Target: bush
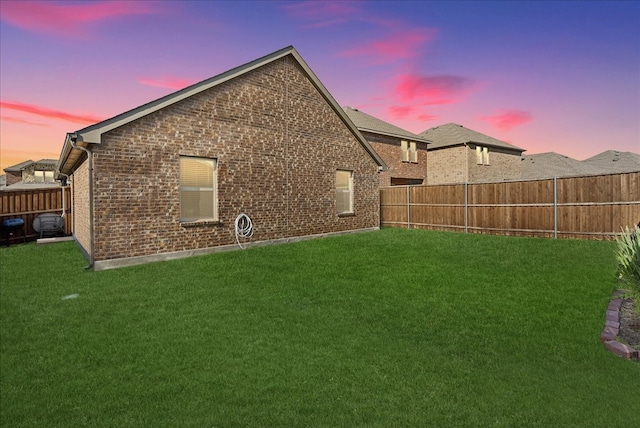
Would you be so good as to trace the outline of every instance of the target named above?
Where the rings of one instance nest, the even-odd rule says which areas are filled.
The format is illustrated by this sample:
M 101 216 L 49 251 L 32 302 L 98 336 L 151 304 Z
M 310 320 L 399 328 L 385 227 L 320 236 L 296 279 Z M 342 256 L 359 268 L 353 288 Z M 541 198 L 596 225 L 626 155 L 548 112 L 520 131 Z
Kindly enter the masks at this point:
M 634 286 L 635 290 L 640 292 L 640 225 L 639 225 L 630 230 L 627 226 L 623 231 L 623 233 L 616 238 L 618 245 L 617 261 L 618 263 L 618 277 Z

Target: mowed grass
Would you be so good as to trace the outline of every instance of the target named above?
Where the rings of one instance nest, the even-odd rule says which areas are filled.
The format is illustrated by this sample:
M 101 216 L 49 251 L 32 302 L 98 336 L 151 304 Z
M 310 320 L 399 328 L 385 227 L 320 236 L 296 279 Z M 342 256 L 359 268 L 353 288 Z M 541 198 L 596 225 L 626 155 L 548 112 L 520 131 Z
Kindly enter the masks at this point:
M 609 354 L 599 340 L 608 301 L 615 286 L 615 243 L 506 237 L 384 228 L 382 231 L 258 248 L 100 272 L 85 270 L 86 262 L 72 242 L 40 247 L 30 244 L 1 249 L 0 326 L 0 423 L 4 426 L 381 426 L 562 426 L 627 427 L 640 423 L 640 365 Z

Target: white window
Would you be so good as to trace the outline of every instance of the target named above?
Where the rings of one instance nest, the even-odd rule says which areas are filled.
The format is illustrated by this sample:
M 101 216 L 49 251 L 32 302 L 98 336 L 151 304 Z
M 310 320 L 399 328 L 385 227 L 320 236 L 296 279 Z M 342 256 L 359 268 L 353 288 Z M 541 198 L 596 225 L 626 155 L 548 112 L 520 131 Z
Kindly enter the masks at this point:
M 489 154 L 488 147 L 486 147 L 476 146 L 476 152 L 477 164 L 480 165 L 489 165 Z
M 417 148 L 415 142 L 409 142 L 402 140 L 401 141 L 402 161 L 405 162 L 418 163 L 417 156 Z
M 339 170 L 336 173 L 336 197 L 337 213 L 340 214 L 353 213 L 353 171 Z
M 189 157 L 180 157 L 180 221 L 184 222 L 203 221 L 217 221 L 218 217 L 217 208 L 217 176 L 216 159 Z
M 404 162 L 409 162 L 409 146 L 407 141 L 402 140 L 401 142 L 402 160 Z
M 53 171 L 49 171 L 35 170 L 34 173 L 34 181 L 37 183 L 52 183 L 55 181 L 54 178 L 54 173 Z
M 417 163 L 418 162 L 417 155 L 417 149 L 416 144 L 415 142 L 411 142 L 409 148 L 409 161 L 413 163 Z

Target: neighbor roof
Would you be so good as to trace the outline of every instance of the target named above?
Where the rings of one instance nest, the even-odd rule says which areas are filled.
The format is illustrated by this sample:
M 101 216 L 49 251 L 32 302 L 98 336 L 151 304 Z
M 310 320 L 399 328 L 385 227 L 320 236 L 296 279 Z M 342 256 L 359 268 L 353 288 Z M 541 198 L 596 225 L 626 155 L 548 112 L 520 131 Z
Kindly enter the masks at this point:
M 211 88 L 286 56 L 291 55 L 299 64 L 315 87 L 358 140 L 363 147 L 377 164 L 386 170 L 386 164 L 369 144 L 307 64 L 292 45 L 210 78 L 111 118 L 71 133 L 67 134 L 56 168 L 62 175 L 67 175 L 73 172 L 85 152 L 77 146 L 85 148 L 95 144 L 101 144 L 101 135 L 109 131 Z
M 469 143 L 479 144 L 522 152 L 526 150 L 524 149 L 494 138 L 470 129 L 458 124 L 452 123 L 442 125 L 431 128 L 419 134 L 433 142 L 429 145 L 429 150 Z
M 629 152 L 621 152 L 613 150 L 609 150 L 584 160 L 582 162 L 607 173 L 616 173 L 640 171 L 640 154 Z
M 36 164 L 44 164 L 48 165 L 55 166 L 57 162 L 57 159 L 42 159 L 36 162 L 32 160 L 28 160 L 8 167 L 4 169 L 4 171 L 13 172 L 18 172 L 23 170 L 29 166 Z
M 6 172 L 17 172 L 21 171 L 28 166 L 34 163 L 34 161 L 32 160 L 28 160 L 23 162 L 22 162 L 8 167 L 3 170 Z
M 640 155 L 634 153 L 609 150 L 582 161 L 577 160 L 564 155 L 552 152 L 522 156 L 522 179 L 535 179 L 559 177 L 594 175 L 610 174 L 640 171 Z
M 427 143 L 431 141 L 421 136 L 410 132 L 382 120 L 374 117 L 351 107 L 345 106 L 343 109 L 347 115 L 353 122 L 360 131 L 395 137 L 405 139 Z
M 558 177 L 575 176 L 597 174 L 597 170 L 573 158 L 553 152 L 548 152 L 544 153 L 528 155 L 522 157 L 522 179 L 538 179 Z

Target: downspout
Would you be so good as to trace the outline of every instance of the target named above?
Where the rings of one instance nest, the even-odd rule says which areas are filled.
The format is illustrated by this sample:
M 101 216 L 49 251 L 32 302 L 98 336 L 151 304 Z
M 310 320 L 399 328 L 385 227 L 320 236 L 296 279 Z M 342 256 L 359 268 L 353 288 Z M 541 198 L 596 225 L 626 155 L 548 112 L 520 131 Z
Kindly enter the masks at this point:
M 93 267 L 95 262 L 94 225 L 94 210 L 93 195 L 94 191 L 93 180 L 93 163 L 92 152 L 84 147 L 76 145 L 74 139 L 70 138 L 69 140 L 72 147 L 86 153 L 88 158 L 88 172 L 89 178 L 88 182 L 89 204 L 89 215 L 90 241 L 90 256 L 89 265 L 84 268 L 89 269 Z
M 64 218 L 66 217 L 66 205 L 65 188 L 69 178 L 69 175 L 63 173 L 58 169 L 57 168 L 56 173 L 65 177 L 63 181 L 61 181 L 61 185 L 62 207 L 62 212 L 61 217 Z

